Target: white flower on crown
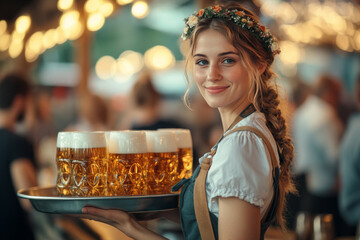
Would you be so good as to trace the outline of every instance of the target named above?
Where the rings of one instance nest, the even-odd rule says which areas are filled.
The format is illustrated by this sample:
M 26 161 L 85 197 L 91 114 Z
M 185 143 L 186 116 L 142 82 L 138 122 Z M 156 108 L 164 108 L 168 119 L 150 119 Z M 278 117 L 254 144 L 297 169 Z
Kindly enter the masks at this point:
M 198 24 L 198 18 L 196 16 L 192 15 L 191 15 L 188 20 L 187 23 L 189 26 L 189 27 L 193 27 Z
M 185 33 L 183 34 L 187 34 L 187 33 L 189 29 L 189 27 L 187 26 L 185 27 L 183 32 Z
M 271 45 L 271 51 L 276 54 L 280 49 L 279 45 L 277 41 L 274 41 Z

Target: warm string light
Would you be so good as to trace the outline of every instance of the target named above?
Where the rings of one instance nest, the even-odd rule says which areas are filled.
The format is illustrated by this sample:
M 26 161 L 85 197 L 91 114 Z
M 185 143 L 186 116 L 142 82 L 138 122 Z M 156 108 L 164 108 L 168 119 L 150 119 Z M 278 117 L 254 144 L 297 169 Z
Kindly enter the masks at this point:
M 278 58 L 277 65 L 281 73 L 286 77 L 292 78 L 296 76 L 298 69 L 298 63 L 304 62 L 306 51 L 301 45 L 312 45 L 317 46 L 325 44 L 335 46 L 340 49 L 347 52 L 360 52 L 360 7 L 350 2 L 345 2 L 333 0 L 326 0 L 321 2 L 317 0 L 312 0 L 303 2 L 297 1 L 280 2 L 272 0 L 259 0 L 259 5 L 262 13 L 274 19 L 277 26 L 278 34 L 283 40 L 279 42 L 282 52 Z
M 105 22 L 105 18 L 109 17 L 113 13 L 115 8 L 113 2 L 108 0 L 88 0 L 85 2 L 84 9 L 88 14 L 88 18 L 85 26 L 84 26 L 80 20 L 80 13 L 74 4 L 74 0 L 58 0 L 57 7 L 62 13 L 62 14 L 59 20 L 59 26 L 45 31 L 39 31 L 34 33 L 30 33 L 28 40 L 24 43 L 25 35 L 31 27 L 31 17 L 28 15 L 19 16 L 16 20 L 14 30 L 10 35 L 7 31 L 7 22 L 4 20 L 0 20 L 0 51 L 4 51 L 8 50 L 10 57 L 15 58 L 19 56 L 24 49 L 26 61 L 30 62 L 35 61 L 39 55 L 43 53 L 47 49 L 54 47 L 57 44 L 61 44 L 68 40 L 77 40 L 83 33 L 86 26 L 89 31 L 97 31 L 102 28 Z
M 48 30 L 31 33 L 26 42 L 24 42 L 25 36 L 31 26 L 31 17 L 28 15 L 23 15 L 17 18 L 15 22 L 15 27 L 13 33 L 9 34 L 7 31 L 7 22 L 4 20 L 0 20 L 0 51 L 9 51 L 9 56 L 15 58 L 19 56 L 23 50 L 27 61 L 30 62 L 35 61 L 45 50 L 53 47 L 57 44 L 61 44 L 68 40 L 77 40 L 83 33 L 86 26 L 89 31 L 97 31 L 102 28 L 105 22 L 106 18 L 112 15 L 115 9 L 114 2 L 109 0 L 87 0 L 84 5 L 84 9 L 88 15 L 85 27 L 80 21 L 80 13 L 77 9 L 74 0 L 58 0 L 57 5 L 58 10 L 62 12 L 62 14 L 59 20 L 59 26 Z M 145 1 L 121 0 L 116 0 L 116 3 L 121 6 L 133 3 L 132 10 L 133 16 L 137 18 L 145 18 L 149 12 L 149 4 Z M 140 67 L 131 65 L 133 68 L 127 68 L 128 74 L 133 74 Z M 118 65 L 124 64 L 128 64 L 129 61 L 125 58 L 118 59 Z M 142 63 L 139 65 L 144 64 L 141 56 Z
M 149 7 L 147 2 L 143 1 L 136 1 L 133 5 L 131 9 L 131 11 L 132 15 L 136 18 L 142 19 L 146 17 L 148 15 L 149 11 Z
M 298 43 L 309 44 L 313 45 L 328 44 L 335 45 L 342 50 L 349 52 L 360 51 L 360 44 L 357 37 L 360 32 L 360 7 L 350 2 L 336 1 L 326 1 L 320 2 L 316 0 L 311 1 L 303 5 L 299 2 L 285 2 L 277 3 L 274 1 L 266 1 L 262 0 L 261 10 L 263 14 L 273 17 L 278 23 L 280 31 L 291 41 Z M 294 9 L 301 9 L 297 11 Z

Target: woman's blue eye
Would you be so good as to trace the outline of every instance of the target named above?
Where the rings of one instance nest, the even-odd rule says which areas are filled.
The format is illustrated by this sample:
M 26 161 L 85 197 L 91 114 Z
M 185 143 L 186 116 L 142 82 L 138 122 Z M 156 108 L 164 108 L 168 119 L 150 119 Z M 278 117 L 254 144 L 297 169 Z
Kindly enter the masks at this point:
M 229 64 L 230 63 L 234 63 L 234 60 L 232 59 L 226 59 L 222 62 Z
M 202 66 L 207 64 L 208 62 L 205 60 L 199 60 L 195 62 L 197 63 L 195 64 Z

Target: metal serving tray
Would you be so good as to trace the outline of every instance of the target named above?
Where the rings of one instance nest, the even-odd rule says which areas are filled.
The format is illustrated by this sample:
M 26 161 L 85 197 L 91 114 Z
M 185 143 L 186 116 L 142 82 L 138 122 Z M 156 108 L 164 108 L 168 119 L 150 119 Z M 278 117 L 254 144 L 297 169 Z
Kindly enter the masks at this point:
M 105 209 L 119 209 L 124 211 L 133 213 L 138 212 L 148 212 L 170 210 L 178 207 L 179 194 L 177 193 L 170 194 L 152 195 L 126 196 L 93 197 L 61 197 L 57 195 L 56 188 L 55 186 L 46 188 L 36 187 L 19 190 L 17 194 L 20 198 L 29 199 L 35 209 L 39 212 L 61 214 L 76 214 L 81 213 L 81 209 L 85 206 L 93 206 Z

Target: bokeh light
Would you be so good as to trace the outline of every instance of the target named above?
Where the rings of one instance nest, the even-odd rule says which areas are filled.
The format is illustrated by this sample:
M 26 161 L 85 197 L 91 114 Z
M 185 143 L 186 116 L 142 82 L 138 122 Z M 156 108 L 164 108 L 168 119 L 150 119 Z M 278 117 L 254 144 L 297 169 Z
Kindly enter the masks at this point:
M 71 8 L 73 4 L 73 0 L 58 0 L 57 4 L 57 8 L 61 11 L 67 10 Z
M 133 5 L 131 11 L 133 16 L 140 19 L 144 18 L 148 15 L 149 11 L 149 7 L 147 2 L 141 1 L 136 1 Z
M 143 68 L 144 64 L 143 56 L 139 53 L 134 51 L 128 50 L 122 53 L 117 60 L 117 74 L 121 75 L 130 76 L 138 72 Z
M 105 3 L 104 1 L 99 10 L 99 11 L 104 17 L 108 17 L 113 13 L 114 9 L 114 7 L 112 3 L 107 1 Z
M 26 33 L 28 30 L 31 24 L 31 20 L 30 16 L 26 15 L 22 15 L 24 16 L 21 16 L 16 19 L 15 26 L 16 31 L 20 33 Z
M 6 32 L 7 28 L 7 22 L 4 20 L 0 20 L 0 35 L 4 34 Z
M 21 53 L 23 49 L 23 41 L 22 39 L 20 40 L 15 40 L 11 41 L 9 48 L 9 55 L 11 58 L 15 58 L 19 56 Z
M 133 2 L 133 0 L 116 0 L 116 2 L 120 5 L 125 5 L 129 4 Z
M 104 80 L 109 79 L 115 76 L 116 70 L 116 61 L 113 57 L 109 56 L 102 56 L 97 62 L 95 66 L 95 71 L 97 75 L 99 78 Z
M 79 18 L 80 16 L 79 12 L 75 10 L 71 10 L 64 13 L 63 14 L 60 19 L 60 27 L 65 31 L 72 28 L 73 27 L 79 22 Z
M 145 62 L 145 65 L 151 69 L 157 70 L 161 70 L 169 68 L 175 65 L 175 58 L 171 51 L 167 48 L 168 47 L 158 45 L 146 51 L 144 58 Z
M 91 13 L 87 20 L 87 27 L 89 31 L 96 31 L 100 29 L 104 25 L 105 21 L 105 20 L 104 16 L 100 13 Z
M 288 41 L 282 41 L 278 44 L 280 44 L 280 48 L 282 51 L 280 55 L 279 56 L 280 60 L 286 65 L 294 65 L 300 62 L 302 58 L 302 54 L 298 45 L 292 42 Z
M 6 33 L 5 33 L 1 35 L 0 40 L 0 51 L 6 51 L 9 47 L 11 38 L 10 34 Z
M 84 8 L 87 13 L 93 13 L 97 12 L 100 8 L 102 4 L 102 1 L 100 0 L 89 0 L 85 3 Z

